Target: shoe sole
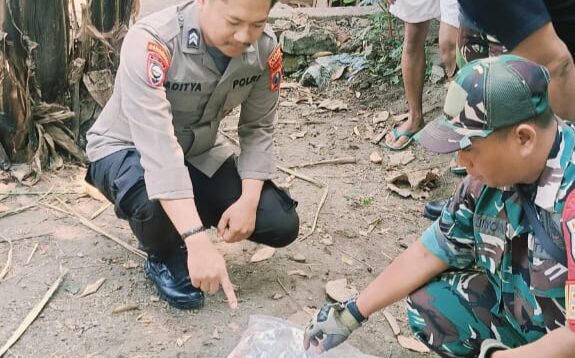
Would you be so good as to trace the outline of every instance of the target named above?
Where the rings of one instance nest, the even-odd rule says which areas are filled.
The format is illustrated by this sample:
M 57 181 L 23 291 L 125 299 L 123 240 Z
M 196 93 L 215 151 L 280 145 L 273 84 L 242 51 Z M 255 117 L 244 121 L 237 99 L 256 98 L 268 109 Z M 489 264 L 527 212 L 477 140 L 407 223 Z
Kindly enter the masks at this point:
M 434 221 L 438 219 L 440 217 L 441 213 L 442 212 L 437 213 L 431 212 L 426 209 L 428 208 L 424 208 L 423 212 L 423 216 L 428 219 Z
M 148 273 L 144 269 L 145 277 L 153 283 L 156 288 L 159 298 L 167 302 L 171 306 L 178 309 L 185 310 L 201 309 L 204 305 L 204 298 L 200 301 L 188 302 L 189 303 L 175 301 L 158 290 L 153 280 L 150 278 Z

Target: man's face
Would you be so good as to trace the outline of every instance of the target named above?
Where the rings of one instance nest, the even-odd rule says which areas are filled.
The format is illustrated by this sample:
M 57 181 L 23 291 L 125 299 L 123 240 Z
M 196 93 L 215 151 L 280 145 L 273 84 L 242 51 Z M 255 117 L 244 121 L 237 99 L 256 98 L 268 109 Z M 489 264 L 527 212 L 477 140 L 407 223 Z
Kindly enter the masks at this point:
M 218 48 L 221 52 L 230 57 L 234 57 L 243 53 L 247 47 L 256 42 L 262 34 L 270 10 L 271 0 L 198 0 L 200 8 L 200 20 L 201 28 L 204 38 L 209 46 Z
M 525 174 L 524 158 L 521 154 L 516 142 L 510 138 L 511 136 L 492 134 L 485 138 L 480 138 L 472 139 L 472 145 L 464 150 L 458 151 L 458 163 L 466 167 L 468 174 L 490 187 L 501 187 L 508 186 L 520 183 Z

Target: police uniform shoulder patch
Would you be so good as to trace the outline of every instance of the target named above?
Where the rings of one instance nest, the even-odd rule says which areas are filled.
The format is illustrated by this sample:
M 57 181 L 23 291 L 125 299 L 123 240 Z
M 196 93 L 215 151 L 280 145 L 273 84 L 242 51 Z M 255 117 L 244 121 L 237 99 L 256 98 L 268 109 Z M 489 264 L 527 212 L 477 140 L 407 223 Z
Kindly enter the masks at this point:
M 267 59 L 267 63 L 269 68 L 270 74 L 270 88 L 273 92 L 279 90 L 283 78 L 282 67 L 282 54 L 281 47 L 278 43 Z
M 149 41 L 147 45 L 147 56 L 146 69 L 148 84 L 154 88 L 158 88 L 162 86 L 166 78 L 166 73 L 170 66 L 171 59 L 169 54 L 164 47 L 155 41 Z

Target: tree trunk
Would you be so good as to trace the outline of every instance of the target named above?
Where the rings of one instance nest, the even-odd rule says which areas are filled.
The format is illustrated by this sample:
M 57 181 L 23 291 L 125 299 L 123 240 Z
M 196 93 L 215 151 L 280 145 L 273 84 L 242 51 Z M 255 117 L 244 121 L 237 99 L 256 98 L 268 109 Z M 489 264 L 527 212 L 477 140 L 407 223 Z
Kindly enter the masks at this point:
M 78 97 L 81 74 L 84 70 L 116 69 L 117 55 L 131 18 L 139 5 L 139 0 L 91 0 L 89 8 L 83 10 L 84 20 L 80 29 L 71 27 L 69 8 L 73 0 L 0 0 L 0 78 L 0 169 L 6 169 L 10 162 L 33 162 L 39 170 L 54 158 L 61 162 L 56 148 L 81 160 L 83 156 L 73 142 L 78 139 L 78 114 L 74 115 L 67 108 L 72 107 L 76 112 L 79 107 Z M 74 122 L 63 125 L 72 118 L 76 118 Z M 72 144 L 65 137 L 70 136 Z M 81 33 L 75 34 L 78 29 Z

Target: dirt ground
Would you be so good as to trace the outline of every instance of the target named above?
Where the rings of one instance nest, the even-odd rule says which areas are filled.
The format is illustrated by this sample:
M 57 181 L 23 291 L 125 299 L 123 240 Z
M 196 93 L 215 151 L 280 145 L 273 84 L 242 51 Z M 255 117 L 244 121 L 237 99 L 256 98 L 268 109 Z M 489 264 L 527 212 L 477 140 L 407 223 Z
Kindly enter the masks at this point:
M 41 181 L 30 188 L 6 179 L 0 182 L 0 271 L 4 268 L 11 252 L 12 258 L 6 277 L 0 281 L 0 344 L 4 344 L 65 268 L 68 272 L 61 285 L 40 315 L 5 357 L 225 357 L 238 343 L 251 315 L 261 314 L 303 322 L 307 311 L 313 311 L 326 300 L 325 283 L 343 277 L 357 289 L 363 288 L 431 223 L 420 215 L 425 199 L 402 198 L 388 189 L 386 179 L 392 171 L 402 170 L 410 174 L 420 169 L 439 168 L 438 188 L 430 191 L 430 198 L 443 197 L 452 190 L 457 179 L 446 173 L 449 157 L 425 153 L 417 143 L 410 147 L 415 159 L 406 165 L 390 166 L 390 152 L 372 141 L 378 134 L 394 125 L 392 117 L 378 126 L 373 123 L 375 113 L 385 110 L 401 114 L 407 110 L 402 88 L 381 85 L 365 72 L 351 87 L 343 81 L 333 82 L 325 92 L 311 91 L 311 101 L 296 103 L 296 99 L 310 96 L 301 87 L 283 88 L 275 141 L 278 165 L 288 167 L 316 161 L 347 157 L 356 159 L 353 164 L 319 165 L 293 169 L 322 184 L 324 189 L 280 171 L 276 182 L 289 188 L 291 194 L 299 203 L 298 210 L 301 220 L 300 239 L 289 247 L 278 250 L 272 258 L 259 263 L 250 263 L 250 258 L 258 248 L 254 243 L 217 244 L 225 256 L 240 302 L 239 309 L 231 313 L 221 292 L 207 298 L 205 307 L 198 312 L 180 311 L 159 300 L 153 287 L 144 277 L 141 258 L 83 225 L 76 217 L 53 208 L 67 209 L 63 202 L 99 228 L 133 246 L 138 245 L 126 222 L 118 220 L 109 206 L 97 217 L 89 219 L 107 205 L 85 194 L 83 184 L 84 168 L 70 165 L 59 171 L 44 173 Z M 383 357 L 418 357 L 422 355 L 402 349 L 381 313 L 377 313 L 348 341 L 365 353 Z M 424 99 L 427 121 L 439 114 L 445 92 L 445 84 L 426 84 Z M 387 309 L 398 320 L 403 334 L 409 335 L 403 301 Z M 317 108 L 324 99 L 338 99 L 347 104 L 349 110 L 335 111 Z M 226 118 L 221 128 L 230 138 L 238 138 L 234 129 L 237 113 Z M 96 293 L 82 297 L 83 290 L 100 279 L 106 280 Z M 316 230 L 309 236 L 325 187 L 329 194 L 319 213 Z M 369 159 L 373 151 L 380 154 L 383 163 L 375 164 Z M 305 256 L 304 264 L 291 260 L 296 253 Z M 287 274 L 291 270 L 303 270 L 309 277 Z M 6 216 L 18 207 L 24 210 Z M 116 313 L 124 308 L 134 309 Z

